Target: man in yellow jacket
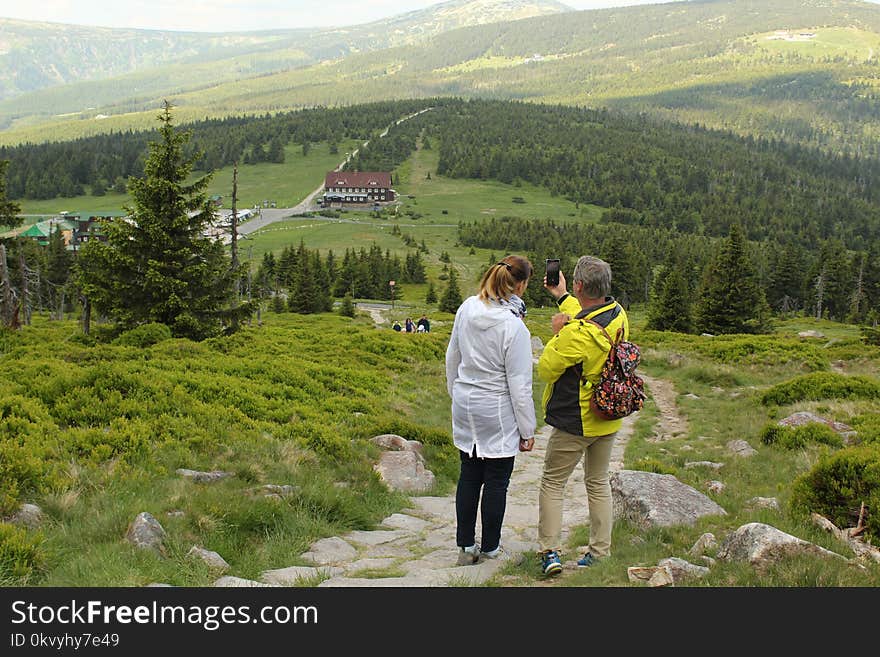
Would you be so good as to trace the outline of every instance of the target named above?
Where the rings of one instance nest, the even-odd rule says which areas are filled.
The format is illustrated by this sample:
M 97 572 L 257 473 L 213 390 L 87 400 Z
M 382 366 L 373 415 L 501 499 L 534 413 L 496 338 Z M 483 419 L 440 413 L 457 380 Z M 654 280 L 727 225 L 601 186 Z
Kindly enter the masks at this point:
M 567 481 L 579 460 L 583 458 L 590 519 L 590 540 L 588 552 L 578 561 L 578 566 L 585 567 L 610 554 L 612 524 L 612 501 L 608 470 L 614 438 L 623 420 L 603 420 L 590 410 L 590 399 L 611 346 L 602 331 L 588 320 L 596 322 L 614 337 L 622 326 L 624 339 L 629 339 L 629 324 L 625 310 L 610 296 L 611 268 L 604 260 L 583 255 L 576 264 L 572 277 L 572 294 L 567 293 L 565 276 L 560 272 L 559 284 L 554 287 L 544 286 L 557 301 L 560 311 L 552 319 L 553 337 L 548 341 L 538 363 L 538 376 L 547 383 L 542 400 L 546 423 L 553 427 L 547 446 L 539 497 L 539 517 L 538 538 L 542 554 L 542 568 L 545 575 L 557 575 L 563 570 L 560 558 L 563 496 Z

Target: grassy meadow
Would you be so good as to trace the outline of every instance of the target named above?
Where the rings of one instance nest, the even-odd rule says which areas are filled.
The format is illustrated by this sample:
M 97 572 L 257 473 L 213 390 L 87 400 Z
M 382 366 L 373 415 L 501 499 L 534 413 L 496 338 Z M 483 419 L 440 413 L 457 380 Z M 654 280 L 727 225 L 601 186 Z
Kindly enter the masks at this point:
M 389 330 L 377 330 L 367 317 L 268 315 L 263 326 L 246 328 L 234 337 L 197 343 L 172 339 L 150 344 L 132 334 L 114 339 L 99 326 L 95 338 L 83 339 L 73 321 L 53 322 L 41 318 L 19 333 L 2 335 L 0 439 L 0 518 L 12 511 L 20 497 L 39 502 L 49 518 L 42 532 L 0 541 L 0 580 L 4 585 L 139 586 L 156 580 L 183 585 L 210 584 L 210 573 L 184 557 L 193 543 L 222 553 L 239 576 L 256 577 L 263 569 L 287 566 L 317 538 L 349 529 L 367 529 L 402 505 L 403 497 L 387 490 L 372 471 L 370 457 L 379 454 L 366 439 L 383 432 L 402 432 L 424 441 L 441 489 L 449 490 L 457 471 L 444 421 L 422 403 L 422 398 L 441 399 L 445 337 L 441 331 L 405 341 Z M 170 535 L 167 560 L 132 549 L 123 539 L 127 525 L 142 510 L 152 512 Z M 211 486 L 196 485 L 175 474 L 177 468 L 230 471 L 236 476 Z M 294 485 L 300 490 L 292 500 L 274 501 L 247 495 L 250 488 L 269 483 Z M 409 384 L 422 380 L 417 391 Z
M 354 320 L 330 314 L 307 316 L 264 313 L 262 326 L 250 325 L 235 336 L 197 343 L 181 339 L 149 340 L 139 333 L 115 335 L 100 325 L 91 339 L 82 337 L 73 321 L 53 322 L 40 318 L 17 333 L 2 335 L 0 438 L 3 513 L 8 513 L 20 499 L 39 503 L 49 518 L 40 531 L 0 532 L 0 576 L 4 585 L 71 586 L 140 586 L 155 581 L 187 586 L 208 585 L 216 575 L 185 555 L 193 544 L 222 553 L 236 576 L 255 579 L 263 570 L 291 566 L 314 539 L 374 527 L 382 517 L 406 507 L 404 496 L 387 491 L 370 468 L 378 453 L 367 438 L 388 431 L 425 442 L 428 465 L 438 477 L 433 495 L 452 494 L 458 468 L 452 441 L 443 362 L 452 316 L 427 307 L 433 332 L 409 340 L 360 313 Z M 656 441 L 661 413 L 651 400 L 640 415 L 625 454 L 625 467 L 667 472 L 703 492 L 709 479 L 723 479 L 727 488 L 711 496 L 729 512 L 727 516 L 702 519 L 696 526 L 642 531 L 621 520 L 615 524 L 613 557 L 559 581 L 565 586 L 628 586 L 626 567 L 653 564 L 669 555 L 688 558 L 687 549 L 707 530 L 721 538 L 744 522 L 761 521 L 847 556 L 847 549 L 790 507 L 792 482 L 832 448 L 821 444 L 788 449 L 760 443 L 761 426 L 797 410 L 813 410 L 843 422 L 879 414 L 880 399 L 823 399 L 776 406 L 762 404 L 762 394 L 770 387 L 809 373 L 834 371 L 880 377 L 880 348 L 861 345 L 855 327 L 800 319 L 781 322 L 772 336 L 729 336 L 711 338 L 645 331 L 642 311 L 631 311 L 635 339 L 643 346 L 643 371 L 673 383 L 678 410 L 688 423 L 687 433 Z M 863 570 L 849 564 L 804 557 L 786 561 L 761 577 L 744 565 L 720 563 L 698 586 L 880 586 L 880 565 Z M 142 510 L 154 514 L 169 535 L 165 560 L 133 548 L 122 539 L 128 524 Z M 508 564 L 489 585 L 534 586 L 542 581 L 536 560 Z M 174 474 L 177 468 L 231 471 L 235 476 L 213 485 L 196 485 Z M 277 500 L 250 496 L 248 490 L 264 484 L 292 484 L 299 489 L 294 497 Z M 550 309 L 536 309 L 526 318 L 531 332 L 545 341 L 550 337 Z M 746 439 L 759 453 L 747 459 L 733 457 L 724 446 L 733 439 Z M 778 497 L 781 511 L 750 510 L 747 501 L 754 496 Z M 826 341 L 796 337 L 805 325 L 836 337 Z M 723 461 L 721 471 L 684 468 L 686 461 Z M 576 528 L 567 547 L 573 552 L 587 540 L 588 528 Z M 535 402 L 539 403 L 542 384 L 535 379 Z

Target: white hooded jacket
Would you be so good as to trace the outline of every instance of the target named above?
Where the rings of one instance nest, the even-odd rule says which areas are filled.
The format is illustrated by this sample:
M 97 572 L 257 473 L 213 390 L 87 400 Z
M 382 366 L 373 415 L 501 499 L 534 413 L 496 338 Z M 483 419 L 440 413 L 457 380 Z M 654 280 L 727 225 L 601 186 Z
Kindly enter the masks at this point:
M 446 355 L 447 390 L 452 400 L 453 441 L 456 447 L 469 454 L 476 452 L 477 457 L 500 458 L 514 456 L 519 452 L 519 439 L 532 437 L 537 426 L 532 391 L 532 365 L 530 333 L 511 305 L 505 301 L 483 301 L 472 295 L 463 302 L 457 311 Z

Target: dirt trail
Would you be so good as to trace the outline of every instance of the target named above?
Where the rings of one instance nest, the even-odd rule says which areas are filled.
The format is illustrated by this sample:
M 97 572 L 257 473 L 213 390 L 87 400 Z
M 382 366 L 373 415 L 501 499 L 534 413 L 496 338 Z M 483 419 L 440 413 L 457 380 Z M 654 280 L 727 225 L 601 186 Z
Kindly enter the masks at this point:
M 661 442 L 678 436 L 687 434 L 688 428 L 686 419 L 679 413 L 676 401 L 676 394 L 673 384 L 667 380 L 652 377 L 639 373 L 647 386 L 649 394 L 654 401 L 658 409 L 659 415 L 658 425 L 653 436 L 647 440 L 651 442 Z

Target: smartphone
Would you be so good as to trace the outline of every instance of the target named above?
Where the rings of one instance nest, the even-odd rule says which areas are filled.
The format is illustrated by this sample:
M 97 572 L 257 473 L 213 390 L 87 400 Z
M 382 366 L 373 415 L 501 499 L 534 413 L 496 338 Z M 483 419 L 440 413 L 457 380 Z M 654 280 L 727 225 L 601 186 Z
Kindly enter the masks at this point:
M 559 283 L 560 259 L 546 259 L 546 284 L 551 287 L 557 286 Z

